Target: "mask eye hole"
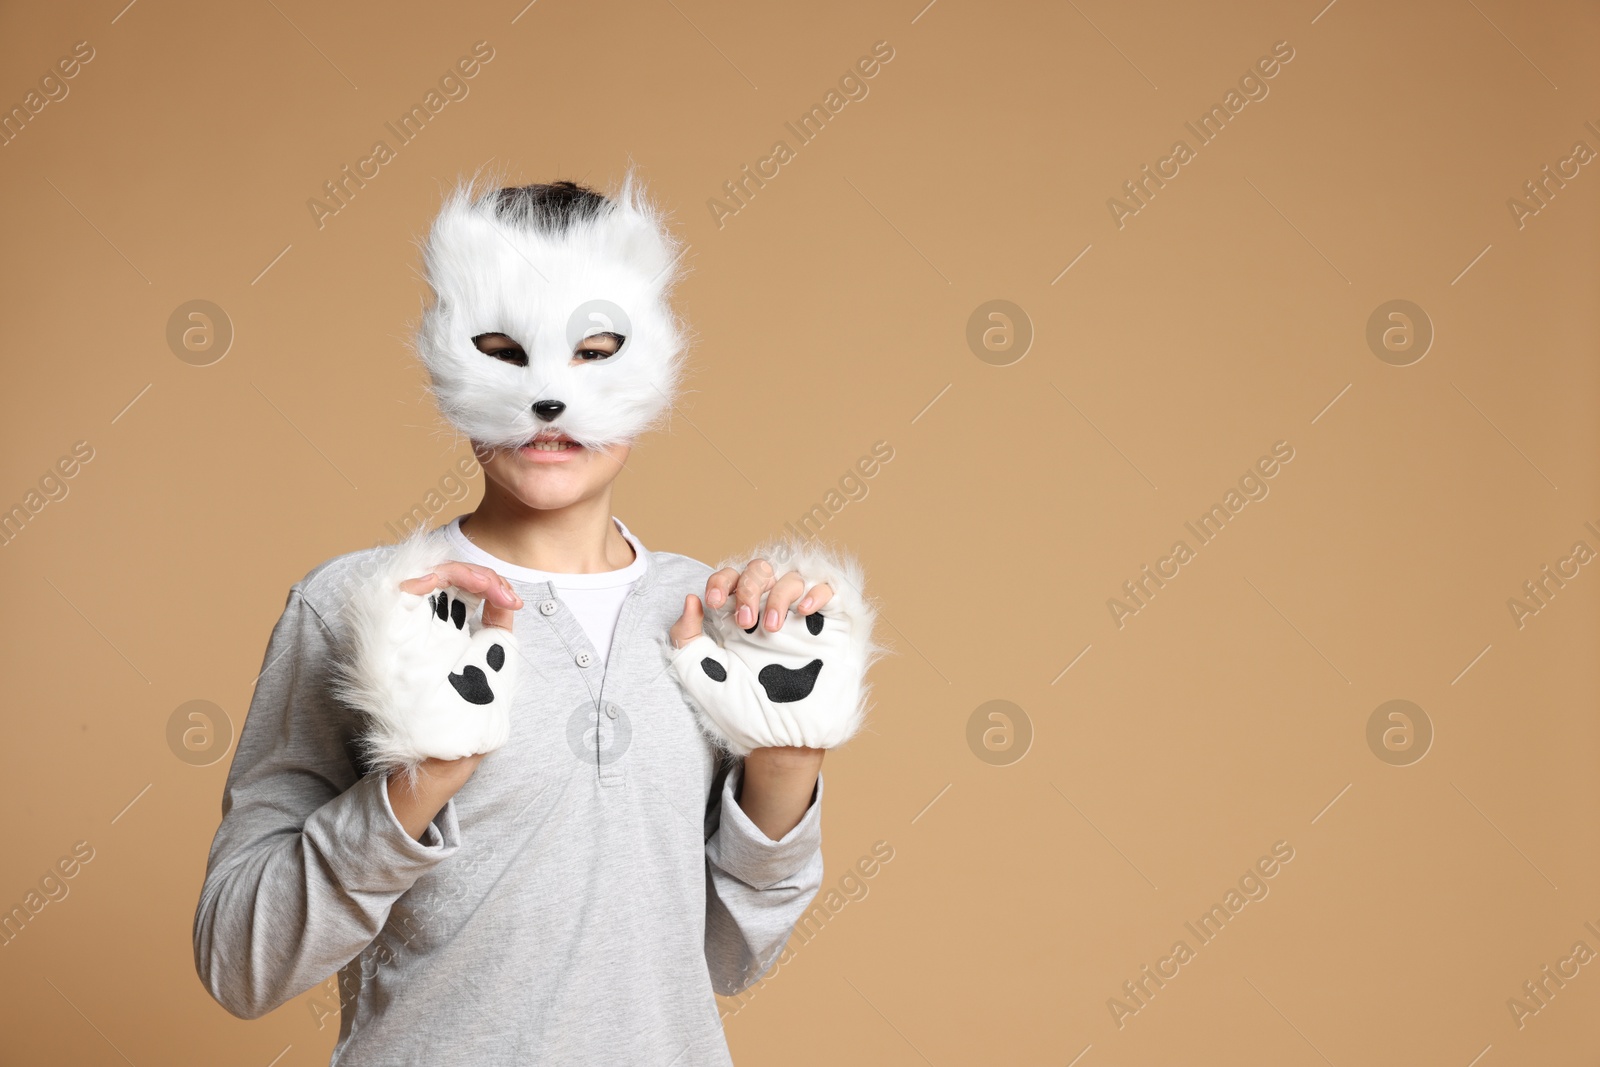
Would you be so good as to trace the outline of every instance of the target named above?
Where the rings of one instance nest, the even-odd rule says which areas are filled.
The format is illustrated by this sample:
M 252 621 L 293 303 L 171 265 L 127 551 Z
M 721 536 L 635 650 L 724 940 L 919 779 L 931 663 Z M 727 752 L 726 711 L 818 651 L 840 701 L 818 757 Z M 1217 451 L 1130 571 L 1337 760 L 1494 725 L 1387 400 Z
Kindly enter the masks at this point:
M 819 635 L 822 631 L 824 627 L 824 617 L 819 613 L 814 613 L 805 617 L 806 626 L 810 634 L 814 636 Z
M 598 362 L 605 360 L 617 354 L 628 339 L 624 335 L 612 332 L 599 332 L 585 337 L 579 343 L 574 352 L 573 363 Z
M 518 366 L 527 366 L 529 361 L 525 350 L 511 338 L 501 333 L 490 332 L 478 335 L 472 338 L 474 344 L 477 349 L 487 355 Z

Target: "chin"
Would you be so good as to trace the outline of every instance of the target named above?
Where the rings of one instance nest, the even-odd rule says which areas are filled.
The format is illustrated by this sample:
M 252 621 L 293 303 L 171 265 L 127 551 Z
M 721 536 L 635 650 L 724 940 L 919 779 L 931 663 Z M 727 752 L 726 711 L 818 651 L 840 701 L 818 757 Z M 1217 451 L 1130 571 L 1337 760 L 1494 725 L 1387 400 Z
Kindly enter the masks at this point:
M 494 450 L 492 457 L 480 450 L 479 459 L 486 473 L 526 505 L 537 510 L 556 510 L 569 506 L 603 491 L 621 469 L 630 450 L 626 443 L 597 448 L 587 447 L 561 435 L 542 434 L 518 448 Z

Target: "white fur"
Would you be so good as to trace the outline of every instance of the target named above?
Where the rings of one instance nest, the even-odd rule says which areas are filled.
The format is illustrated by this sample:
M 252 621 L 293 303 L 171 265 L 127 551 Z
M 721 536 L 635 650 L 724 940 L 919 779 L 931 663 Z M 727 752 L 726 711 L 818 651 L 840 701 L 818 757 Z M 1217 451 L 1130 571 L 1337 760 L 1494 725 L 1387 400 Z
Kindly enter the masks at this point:
M 373 570 L 353 581 L 343 613 L 349 623 L 348 646 L 336 664 L 332 688 L 336 696 L 365 714 L 365 729 L 358 742 L 371 768 L 388 774 L 400 769 L 410 775 L 425 758 L 454 759 L 499 748 L 510 736 L 510 714 L 522 660 L 510 631 L 482 625 L 479 596 L 451 587 L 447 591 L 466 605 L 469 619 L 465 630 L 433 617 L 429 596 L 401 591 L 401 581 L 423 576 L 452 555 L 438 531 L 421 530 L 391 548 Z M 488 704 L 474 705 L 463 699 L 447 679 L 470 665 L 484 671 L 496 698 Z M 501 644 L 505 660 L 497 672 L 486 664 L 486 652 L 492 644 Z
M 822 633 L 810 635 L 804 618 L 792 610 L 777 633 L 767 632 L 763 623 L 749 635 L 733 621 L 733 599 L 707 613 L 703 633 L 672 654 L 671 666 L 696 709 L 701 730 L 721 747 L 740 757 L 759 747 L 792 746 L 835 748 L 849 741 L 863 724 L 869 703 L 868 669 L 885 651 L 873 639 L 877 612 L 865 596 L 863 571 L 857 560 L 811 543 L 776 541 L 718 566 L 743 570 L 751 559 L 765 559 L 773 565 L 776 578 L 797 570 L 808 588 L 826 581 L 834 595 L 820 612 L 824 619 Z M 795 702 L 773 702 L 758 681 L 760 669 L 771 664 L 795 670 L 818 658 L 824 663 L 811 694 Z M 728 675 L 719 683 L 704 672 L 702 660 L 713 659 Z
M 667 413 L 679 387 L 686 329 L 668 304 L 669 293 L 681 273 L 679 241 L 665 227 L 666 214 L 648 201 L 630 168 L 620 191 L 594 220 L 580 220 L 561 235 L 531 230 L 494 216 L 494 183 L 463 182 L 448 196 L 423 246 L 425 271 L 436 300 L 424 312 L 413 344 L 430 374 L 432 391 L 442 414 L 470 439 L 495 447 L 515 448 L 543 430 L 561 431 L 582 445 L 596 447 L 630 441 L 655 425 Z M 573 366 L 567 327 L 575 311 L 594 299 L 610 301 L 624 310 L 632 326 L 622 351 L 611 359 Z M 471 339 L 489 332 L 507 334 L 527 351 L 529 366 L 520 367 L 481 353 Z M 530 409 L 540 400 L 562 400 L 568 407 L 553 423 L 539 422 Z

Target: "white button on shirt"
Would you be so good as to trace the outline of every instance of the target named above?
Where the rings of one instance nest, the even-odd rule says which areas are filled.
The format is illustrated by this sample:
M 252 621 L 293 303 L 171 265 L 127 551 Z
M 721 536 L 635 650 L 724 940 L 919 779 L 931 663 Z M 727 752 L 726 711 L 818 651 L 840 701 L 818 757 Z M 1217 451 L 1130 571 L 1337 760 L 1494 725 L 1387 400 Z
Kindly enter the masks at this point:
M 642 545 L 620 520 L 613 518 L 619 531 L 634 549 L 635 558 L 628 566 L 614 571 L 574 574 L 550 572 L 517 566 L 496 558 L 472 542 L 460 528 L 463 516 L 458 516 L 443 529 L 446 537 L 461 560 L 489 568 L 511 581 L 549 582 L 583 628 L 602 664 L 608 656 L 613 633 L 626 597 L 647 566 Z M 548 616 L 559 610 L 555 600 L 545 600 L 538 604 L 539 613 Z M 584 668 L 592 666 L 596 660 L 583 651 L 576 656 L 577 666 Z

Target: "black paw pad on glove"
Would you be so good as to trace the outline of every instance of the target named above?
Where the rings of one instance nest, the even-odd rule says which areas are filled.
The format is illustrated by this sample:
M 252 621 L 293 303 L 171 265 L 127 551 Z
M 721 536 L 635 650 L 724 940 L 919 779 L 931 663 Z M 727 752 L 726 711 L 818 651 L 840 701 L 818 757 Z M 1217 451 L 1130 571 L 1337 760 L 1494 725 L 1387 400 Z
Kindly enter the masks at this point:
M 810 695 L 823 668 L 822 659 L 814 659 L 802 667 L 790 668 L 771 662 L 758 671 L 757 678 L 769 700 L 775 703 L 793 703 L 804 699 Z M 727 669 L 715 659 L 706 656 L 700 662 L 701 670 L 715 682 L 726 682 L 728 675 Z M 813 636 L 821 635 L 824 625 L 824 616 L 818 612 L 804 617 L 805 629 Z M 753 634 L 757 626 L 742 629 L 745 634 Z
M 473 705 L 489 705 L 495 700 L 495 694 L 484 671 L 476 665 L 466 665 L 460 673 L 451 672 L 447 676 L 449 682 L 462 699 Z M 449 596 L 447 590 L 429 596 L 434 616 L 457 630 L 464 629 L 466 620 L 466 606 L 460 598 Z M 485 663 L 498 674 L 505 662 L 504 648 L 496 642 L 485 651 Z

